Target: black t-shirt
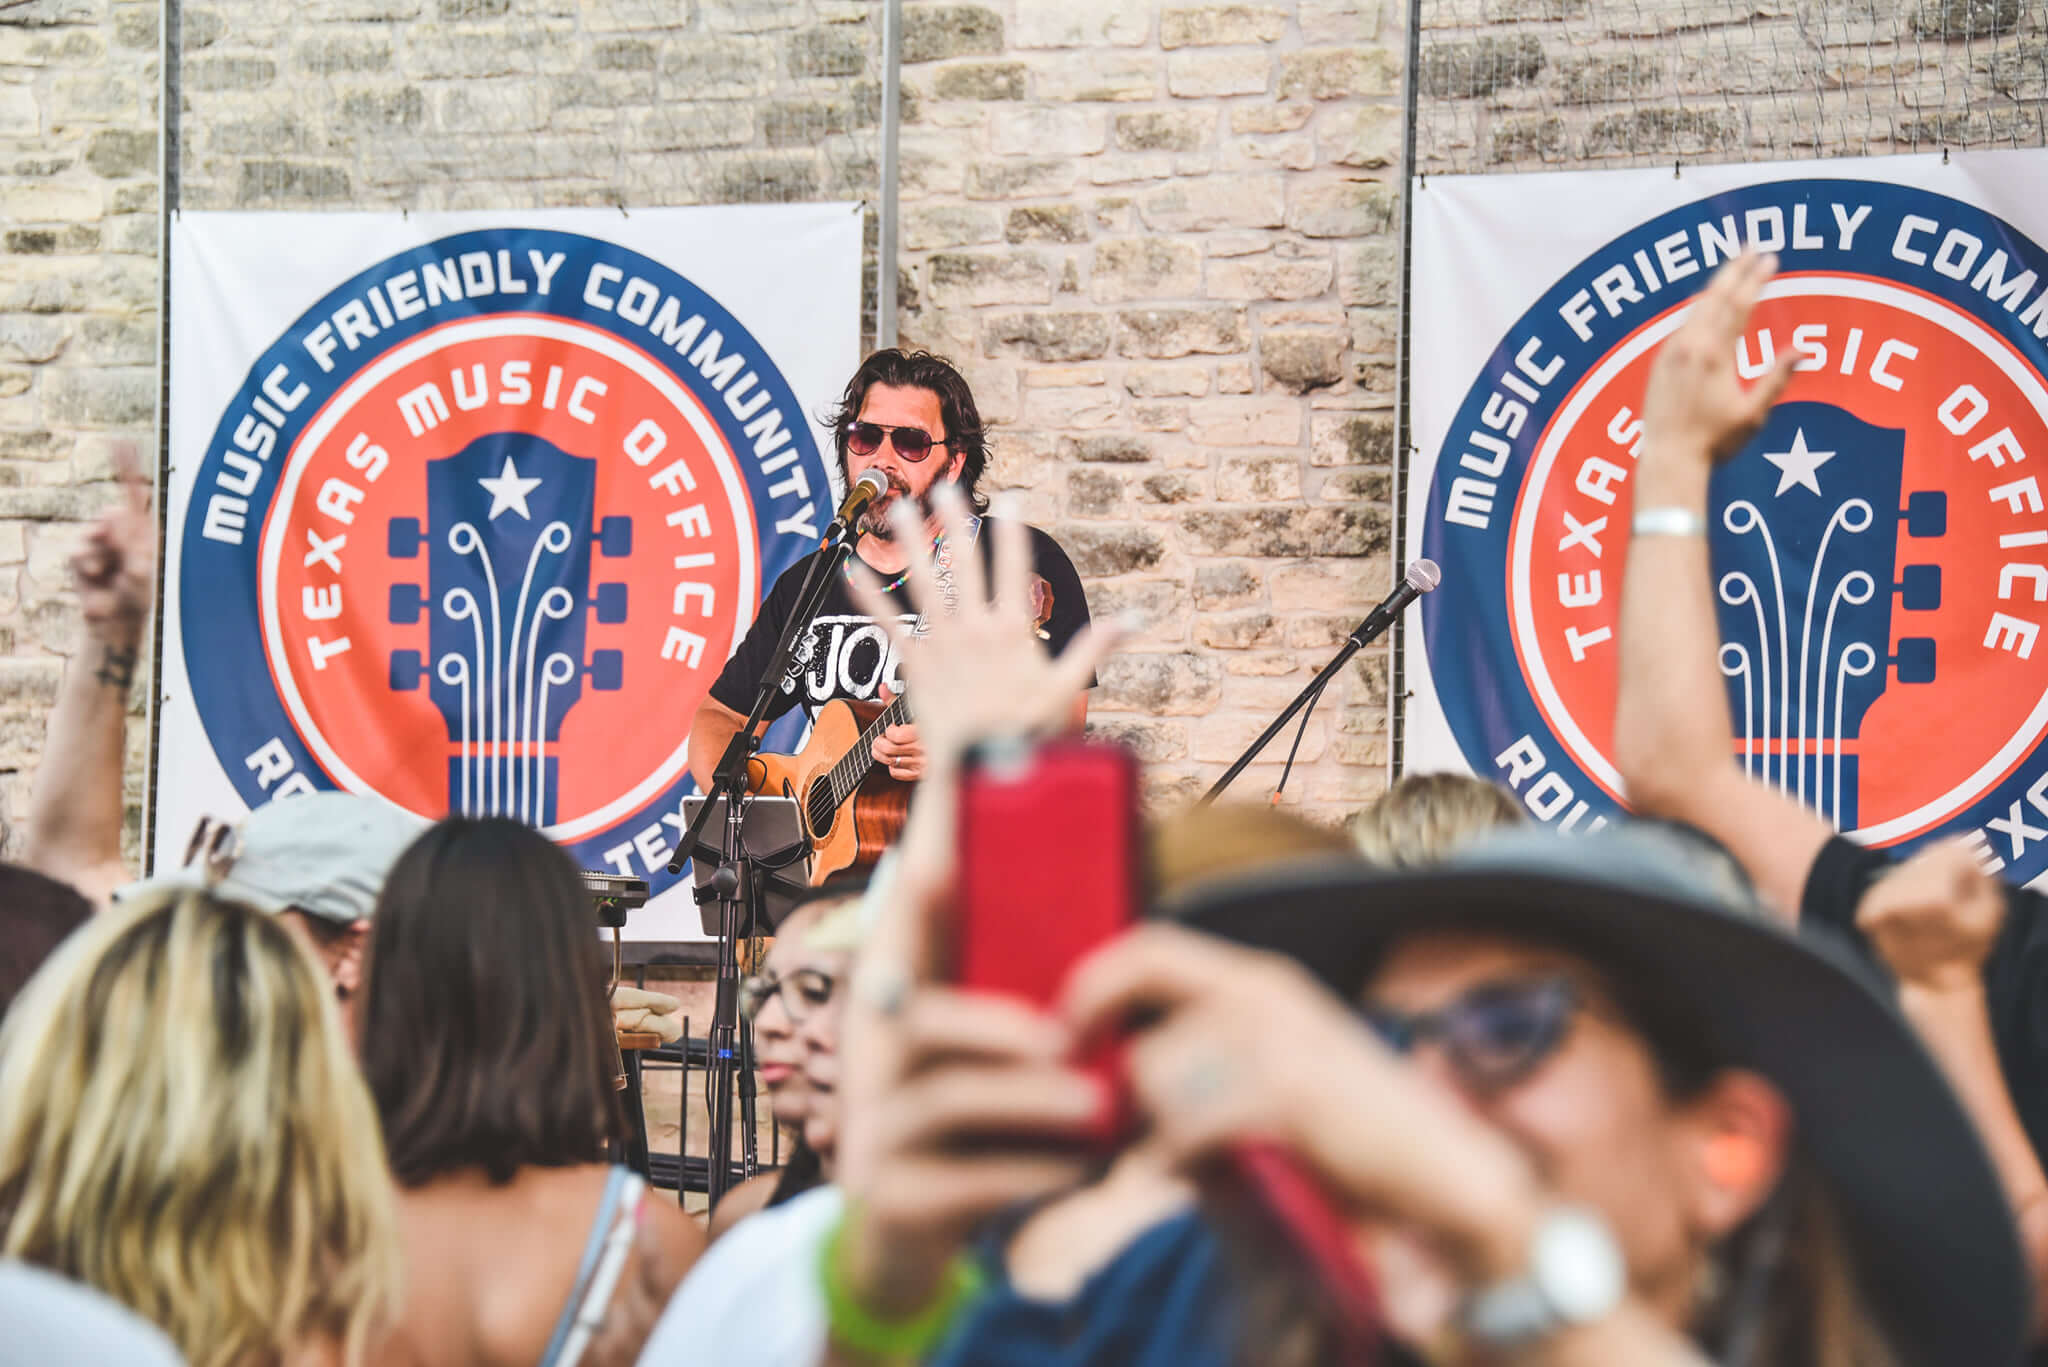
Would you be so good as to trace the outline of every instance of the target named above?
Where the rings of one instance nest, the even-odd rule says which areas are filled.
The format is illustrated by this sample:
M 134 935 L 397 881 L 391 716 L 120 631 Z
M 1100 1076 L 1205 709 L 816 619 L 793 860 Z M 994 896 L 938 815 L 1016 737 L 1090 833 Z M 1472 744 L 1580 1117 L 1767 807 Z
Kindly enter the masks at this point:
M 813 716 L 822 704 L 836 699 L 871 700 L 885 684 L 894 692 L 904 692 L 898 673 L 897 652 L 880 626 L 855 606 L 843 573 L 835 576 L 808 633 L 799 639 L 792 666 L 767 717 L 776 719 L 800 704 Z M 802 589 L 817 551 L 787 569 L 776 581 L 752 626 L 709 691 L 712 699 L 743 715 L 752 707 L 759 682 Z M 1090 619 L 1081 581 L 1067 556 L 1046 532 L 1028 527 L 1034 584 L 1034 605 L 1042 640 L 1050 653 L 1058 654 Z M 903 604 L 902 622 L 916 621 L 907 586 L 899 582 L 887 592 L 890 602 Z M 976 544 L 987 568 L 994 540 L 992 519 L 983 519 Z
M 2016 1111 L 2038 1157 L 2048 1164 L 2048 930 L 2042 914 L 2048 898 L 2028 889 L 2008 886 L 2006 922 L 1986 961 L 1983 976 L 1989 1014 L 2004 1077 Z M 1856 927 L 1856 913 L 1865 891 L 1894 865 L 1890 856 L 1835 836 L 1822 848 L 1808 875 L 1800 909 L 1801 928 L 1823 927 L 1850 943 L 1884 973 L 1884 961 Z

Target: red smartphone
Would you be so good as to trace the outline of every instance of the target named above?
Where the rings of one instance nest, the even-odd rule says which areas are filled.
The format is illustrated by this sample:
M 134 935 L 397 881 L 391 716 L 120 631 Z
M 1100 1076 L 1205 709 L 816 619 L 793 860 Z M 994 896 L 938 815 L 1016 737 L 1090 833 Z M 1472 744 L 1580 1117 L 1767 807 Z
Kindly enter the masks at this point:
M 1053 1004 L 1073 964 L 1132 925 L 1143 905 L 1144 879 L 1135 758 L 1123 747 L 1074 739 L 982 745 L 970 754 L 963 774 L 958 832 L 959 892 L 950 948 L 955 986 L 1014 996 L 1041 1008 Z M 1122 1099 L 1119 1041 L 1109 1040 L 1091 1050 L 1082 1063 L 1107 1081 L 1118 1101 L 1096 1130 L 1080 1138 L 1094 1144 L 1112 1145 L 1129 1130 L 1129 1109 Z

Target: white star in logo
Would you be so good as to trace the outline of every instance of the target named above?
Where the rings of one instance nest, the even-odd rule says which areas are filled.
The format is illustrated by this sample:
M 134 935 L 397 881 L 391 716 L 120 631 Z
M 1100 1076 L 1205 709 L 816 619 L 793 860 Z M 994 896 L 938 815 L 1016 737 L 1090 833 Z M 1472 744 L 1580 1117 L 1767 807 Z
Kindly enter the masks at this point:
M 487 520 L 493 521 L 506 510 L 516 511 L 524 520 L 532 520 L 526 497 L 543 482 L 538 478 L 521 478 L 511 457 L 507 455 L 499 476 L 479 478 L 477 482 L 493 497 Z
M 1835 451 L 1811 451 L 1806 445 L 1802 428 L 1795 430 L 1795 438 L 1789 451 L 1781 452 L 1764 452 L 1762 457 L 1778 468 L 1781 474 L 1774 496 L 1781 496 L 1796 485 L 1805 487 L 1817 495 L 1822 493 L 1816 474 L 1819 467 L 1835 457 Z

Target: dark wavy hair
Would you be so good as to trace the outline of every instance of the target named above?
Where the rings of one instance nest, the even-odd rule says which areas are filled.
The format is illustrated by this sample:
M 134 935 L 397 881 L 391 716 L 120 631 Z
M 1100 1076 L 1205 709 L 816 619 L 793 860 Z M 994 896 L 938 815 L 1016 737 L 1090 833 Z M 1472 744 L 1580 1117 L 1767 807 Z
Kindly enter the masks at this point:
M 967 380 L 951 362 L 928 351 L 885 348 L 869 355 L 846 385 L 837 409 L 828 417 L 842 473 L 846 471 L 848 427 L 857 420 L 869 389 L 878 384 L 926 389 L 939 397 L 948 451 L 963 456 L 958 483 L 977 512 L 986 512 L 989 500 L 977 489 L 988 460 L 985 430 Z
M 563 1166 L 603 1162 L 625 1135 L 614 1083 L 619 1057 L 605 990 L 608 971 L 589 895 L 568 855 L 538 832 L 513 820 L 448 818 L 432 827 L 401 855 L 387 878 L 375 912 L 360 1012 L 361 1056 L 383 1126 L 392 1171 L 401 1184 L 414 1188 L 448 1172 L 476 1167 L 501 1184 L 523 1166 Z

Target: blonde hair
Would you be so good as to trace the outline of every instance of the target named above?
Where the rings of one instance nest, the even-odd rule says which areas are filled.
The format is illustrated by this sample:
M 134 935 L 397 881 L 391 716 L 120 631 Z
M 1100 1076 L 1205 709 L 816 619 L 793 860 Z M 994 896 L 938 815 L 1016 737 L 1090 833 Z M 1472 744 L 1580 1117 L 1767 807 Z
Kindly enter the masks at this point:
M 39 972 L 0 1030 L 0 1255 L 25 1260 L 98 1288 L 166 1330 L 193 1367 L 274 1367 L 311 1340 L 332 1339 L 354 1365 L 395 1312 L 400 1277 L 395 1205 L 377 1118 L 321 970 L 285 927 L 262 913 L 193 890 L 169 890 L 106 914 L 82 930 Z
M 1521 825 L 1528 819 L 1517 799 L 1498 785 L 1467 775 L 1437 773 L 1404 775 L 1370 807 L 1359 813 L 1350 824 L 1351 837 L 1368 860 L 1388 868 L 1407 868 L 1438 862 L 1493 829 Z

